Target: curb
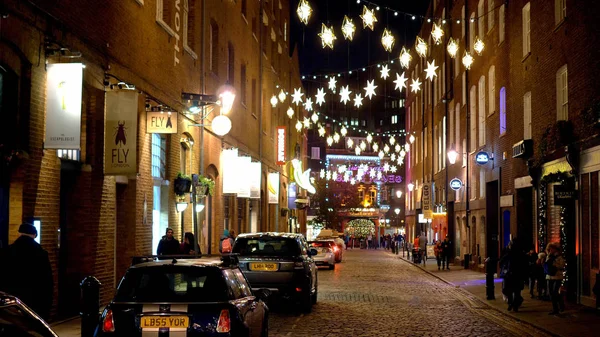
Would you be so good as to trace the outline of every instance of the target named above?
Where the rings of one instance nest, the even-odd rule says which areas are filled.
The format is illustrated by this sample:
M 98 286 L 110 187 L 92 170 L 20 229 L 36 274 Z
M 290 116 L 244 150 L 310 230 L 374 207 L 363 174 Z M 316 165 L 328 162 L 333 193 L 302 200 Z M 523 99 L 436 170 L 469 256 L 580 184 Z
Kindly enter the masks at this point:
M 50 325 L 52 327 L 63 324 L 80 318 L 79 314 L 78 316 L 74 316 L 69 318 L 63 319 L 59 321 L 53 321 L 50 323 L 47 324 Z
M 481 303 L 483 303 L 492 309 L 501 314 L 505 316 L 516 320 L 523 324 L 532 326 L 552 336 L 559 337 L 564 337 L 550 331 L 540 326 L 524 320 L 523 319 L 507 313 L 495 307 L 489 303 L 480 299 L 472 293 L 465 289 L 453 284 L 445 279 L 421 267 L 421 264 L 417 265 L 406 259 L 402 257 L 398 256 L 397 258 L 402 261 L 411 265 L 434 277 L 447 284 L 452 286 L 461 291 L 466 292 L 474 296 L 474 299 Z M 391 254 L 394 256 L 396 254 Z

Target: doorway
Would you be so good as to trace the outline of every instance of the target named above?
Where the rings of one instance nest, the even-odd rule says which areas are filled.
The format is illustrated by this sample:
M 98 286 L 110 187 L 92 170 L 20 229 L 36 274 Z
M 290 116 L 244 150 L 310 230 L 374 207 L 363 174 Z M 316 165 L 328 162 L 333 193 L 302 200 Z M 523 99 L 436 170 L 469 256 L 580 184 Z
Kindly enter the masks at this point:
M 533 190 L 532 186 L 527 188 L 517 189 L 517 229 L 516 236 L 524 247 L 522 248 L 529 250 L 534 244 L 533 236 L 534 226 L 533 207 L 534 209 L 533 200 Z
M 4 145 L 0 150 L 1 155 L 0 161 L 0 248 L 8 246 L 9 242 L 9 208 L 10 196 L 10 170 L 4 158 L 9 154 L 4 151 L 9 151 L 13 149 L 18 138 L 16 134 L 18 131 L 17 125 L 18 99 L 18 76 L 0 63 L 0 117 L 2 121 L 0 124 L 0 144 Z
M 503 240 L 502 247 L 503 249 L 507 247 L 511 239 L 510 220 L 510 211 L 506 209 L 503 213 Z
M 499 214 L 499 185 L 498 180 L 486 183 L 486 235 L 485 239 L 487 251 L 486 256 L 496 260 L 499 256 L 498 252 Z

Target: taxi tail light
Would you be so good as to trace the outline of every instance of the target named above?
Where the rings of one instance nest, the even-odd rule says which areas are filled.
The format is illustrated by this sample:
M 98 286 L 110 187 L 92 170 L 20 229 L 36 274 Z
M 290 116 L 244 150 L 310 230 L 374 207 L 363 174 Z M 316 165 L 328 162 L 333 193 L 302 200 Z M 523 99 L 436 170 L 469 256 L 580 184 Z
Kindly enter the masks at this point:
M 102 324 L 102 331 L 105 332 L 114 332 L 115 330 L 113 315 L 113 314 L 112 310 L 108 309 L 104 317 Z
M 220 333 L 226 333 L 230 332 L 231 324 L 229 310 L 223 309 L 220 314 L 218 322 L 216 331 Z
M 333 250 L 337 252 L 339 249 L 339 247 L 335 246 L 334 246 Z
M 297 291 L 295 292 L 302 292 L 302 288 L 298 287 L 294 289 Z

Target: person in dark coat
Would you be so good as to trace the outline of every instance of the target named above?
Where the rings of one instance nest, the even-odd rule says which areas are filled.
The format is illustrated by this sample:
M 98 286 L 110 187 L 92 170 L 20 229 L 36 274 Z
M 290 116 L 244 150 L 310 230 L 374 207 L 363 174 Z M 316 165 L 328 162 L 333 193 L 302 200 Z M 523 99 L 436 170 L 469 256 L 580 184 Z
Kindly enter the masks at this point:
M 516 313 L 523 302 L 523 297 L 521 296 L 521 292 L 528 277 L 527 263 L 528 259 L 527 255 L 521 250 L 519 243 L 516 238 L 508 245 L 506 252 L 499 262 L 500 266 L 503 271 L 503 286 L 502 293 L 508 298 L 508 311 L 514 310 Z
M 22 223 L 19 228 L 20 237 L 3 252 L 1 264 L 2 274 L 0 278 L 0 289 L 9 294 L 16 296 L 45 320 L 49 319 L 53 298 L 53 279 L 52 270 L 47 251 L 42 248 L 40 244 L 35 241 L 38 233 L 36 228 L 32 225 L 28 223 Z
M 163 237 L 159 243 L 157 250 L 157 255 L 178 255 L 180 252 L 180 244 L 178 240 L 173 237 L 173 231 L 171 228 L 167 228 L 166 233 Z
M 451 250 L 451 243 L 448 235 L 446 235 L 444 240 L 441 244 L 441 248 L 442 248 L 441 252 L 442 260 L 442 271 L 444 268 L 449 271 L 450 258 L 452 253 Z
M 190 232 L 186 232 L 184 235 L 184 241 L 181 245 L 180 249 L 180 253 L 183 255 L 196 255 L 196 253 L 201 256 L 201 252 L 198 243 L 196 242 L 194 234 Z

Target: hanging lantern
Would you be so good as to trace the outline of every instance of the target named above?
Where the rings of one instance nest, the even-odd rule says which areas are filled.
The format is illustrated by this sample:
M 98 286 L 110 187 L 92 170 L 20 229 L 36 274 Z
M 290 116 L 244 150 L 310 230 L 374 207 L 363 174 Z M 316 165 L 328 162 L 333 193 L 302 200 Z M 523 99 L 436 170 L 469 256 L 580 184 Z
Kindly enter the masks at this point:
M 364 150 L 366 149 L 366 143 L 363 141 L 361 141 L 360 146 L 361 150 L 365 151 Z
M 281 89 L 280 93 L 278 95 L 279 100 L 282 104 L 284 102 L 287 96 L 287 95 L 283 89 Z
M 303 123 L 298 120 L 296 124 L 295 125 L 297 131 L 300 131 L 301 130 L 303 125 L 301 124 Z
M 340 135 L 336 132 L 333 136 L 333 139 L 335 143 L 338 143 L 340 139 Z
M 450 39 L 447 46 L 447 50 L 451 58 L 455 58 L 457 54 L 459 47 L 459 39 L 455 40 L 452 38 L 450 38 Z
M 378 155 L 380 159 L 383 159 L 385 154 L 384 153 L 383 151 L 379 151 Z
M 379 145 L 376 143 L 375 142 L 372 146 L 374 152 L 377 152 L 379 148 Z
M 324 178 L 325 176 L 325 171 L 326 170 L 322 169 L 320 171 L 320 178 Z
M 320 126 L 318 130 L 319 136 L 322 137 L 325 135 L 326 131 L 323 126 Z
M 277 105 L 278 100 L 276 96 L 274 95 L 273 95 L 270 100 L 270 102 L 273 108 L 275 108 Z
M 359 146 L 356 146 L 355 149 L 355 153 L 358 157 L 359 154 L 360 156 L 361 150 Z
M 367 142 L 370 143 L 372 142 L 373 138 L 371 134 L 368 134 L 366 138 Z
M 389 140 L 389 143 L 392 145 L 394 145 L 396 140 L 395 141 L 395 137 L 391 136 Z
M 383 149 L 385 153 L 388 153 L 390 151 L 390 147 L 386 144 Z
M 438 44 L 440 43 L 444 34 L 444 32 L 441 27 L 434 23 L 431 35 L 435 43 Z
M 347 146 L 348 148 L 352 148 L 354 144 L 354 140 L 353 142 L 352 138 L 348 138 L 347 142 Z
M 405 47 L 403 47 L 401 51 L 399 59 L 400 59 L 400 63 L 402 67 L 403 68 L 407 69 L 409 67 L 412 57 Z
M 334 33 L 333 31 L 333 27 L 327 27 L 323 22 L 322 24 L 322 29 L 320 33 L 317 35 L 321 38 L 322 46 L 323 48 L 330 47 L 328 48 L 333 49 L 333 44 L 334 42 L 337 38 Z
M 485 45 L 483 41 L 478 37 L 477 37 L 475 42 L 474 45 L 474 49 L 478 55 L 482 55 L 481 54 L 484 49 Z
M 297 14 L 301 22 L 305 24 L 305 25 L 308 24 L 308 21 L 312 13 L 312 9 L 309 4 L 307 0 L 301 0 L 299 3 L 297 10 Z
M 305 129 L 306 127 L 306 129 L 310 128 L 310 119 L 309 119 L 306 117 L 305 117 L 302 123 Z
M 416 46 L 415 48 L 420 57 L 424 57 L 426 56 L 428 47 L 427 44 L 421 37 L 417 36 Z
M 401 146 L 398 144 L 396 144 L 395 147 L 395 152 L 399 152 L 401 150 Z
M 415 139 L 414 135 L 412 133 L 409 138 L 409 140 L 411 144 L 414 143 Z
M 369 28 L 374 31 L 374 24 L 378 21 L 375 15 L 373 10 L 368 10 L 367 6 L 363 6 L 363 14 L 361 15 L 360 16 L 363 21 L 363 28 Z
M 314 111 L 311 117 L 312 122 L 316 124 L 319 118 L 318 114 L 315 112 Z
M 472 66 L 474 58 L 473 60 L 473 58 L 470 54 L 469 52 L 465 51 L 465 53 L 462 59 L 462 62 L 466 69 L 468 70 Z

